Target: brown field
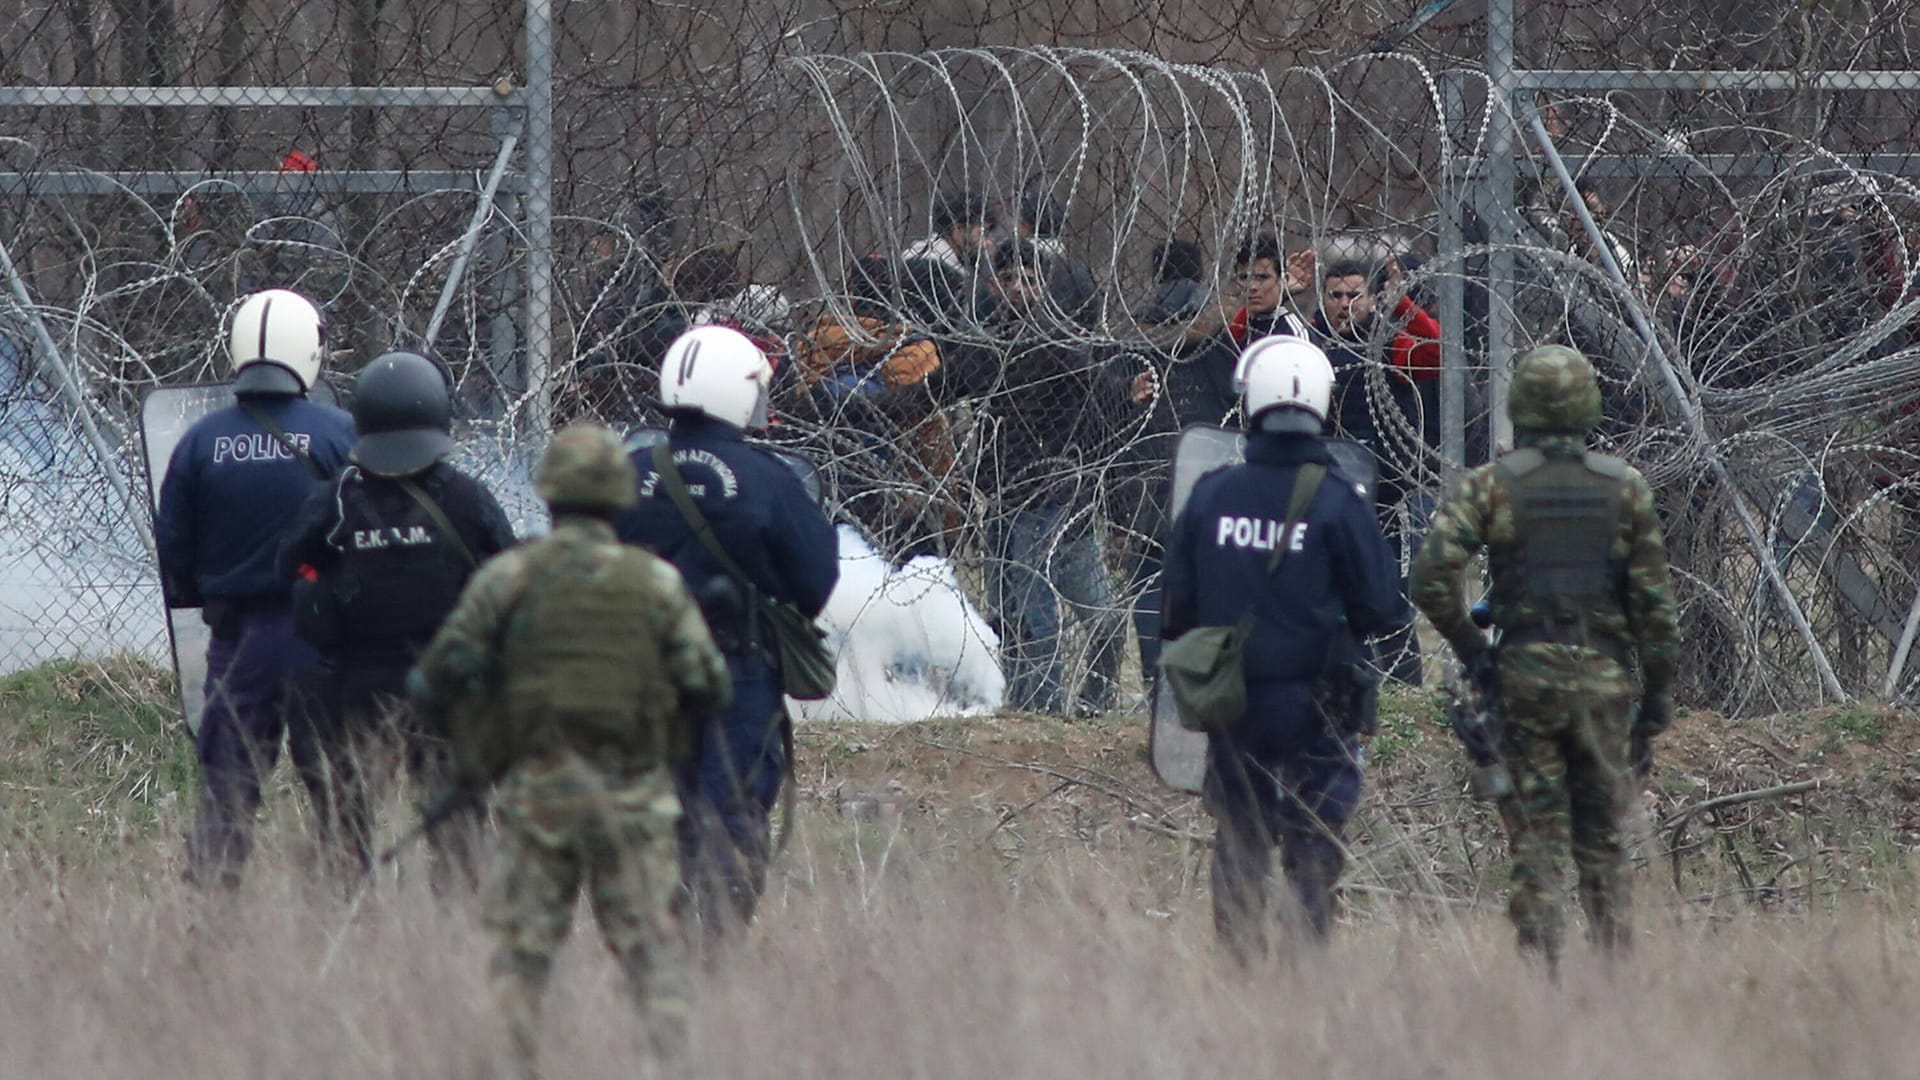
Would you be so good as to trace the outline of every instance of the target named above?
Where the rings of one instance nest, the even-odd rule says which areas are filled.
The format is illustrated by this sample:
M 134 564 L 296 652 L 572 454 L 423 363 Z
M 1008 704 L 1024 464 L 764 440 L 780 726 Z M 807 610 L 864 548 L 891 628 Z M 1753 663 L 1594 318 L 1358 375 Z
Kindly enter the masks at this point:
M 708 1077 L 1660 1077 L 1911 1077 L 1919 1060 L 1920 940 L 1912 858 L 1920 733 L 1907 715 L 1848 709 L 1741 722 L 1687 716 L 1647 800 L 1638 878 L 1641 937 L 1631 961 L 1611 968 L 1577 948 L 1557 986 L 1514 956 L 1501 911 L 1502 850 L 1483 813 L 1460 796 L 1459 763 L 1420 698 L 1391 702 L 1336 943 L 1244 972 L 1215 955 L 1207 913 L 1204 816 L 1147 774 L 1138 719 L 1072 724 L 1041 718 L 803 731 L 800 820 L 753 938 L 698 975 L 697 1075 Z M 151 674 L 133 665 L 54 667 L 0 681 L 0 903 L 0 1077 L 491 1077 L 499 1044 L 484 986 L 486 944 L 471 902 L 437 903 L 415 859 L 382 876 L 358 910 L 307 877 L 300 802 L 282 776 L 246 887 L 233 899 L 209 902 L 178 883 L 179 840 L 192 796 L 178 796 L 183 748 L 164 735 Z M 550 997 L 545 1062 L 552 1077 L 640 1076 L 642 1039 L 583 913 Z M 1807 780 L 1819 787 L 1693 815 L 1674 847 L 1677 819 L 1704 799 Z M 405 824 L 397 793 L 385 829 Z

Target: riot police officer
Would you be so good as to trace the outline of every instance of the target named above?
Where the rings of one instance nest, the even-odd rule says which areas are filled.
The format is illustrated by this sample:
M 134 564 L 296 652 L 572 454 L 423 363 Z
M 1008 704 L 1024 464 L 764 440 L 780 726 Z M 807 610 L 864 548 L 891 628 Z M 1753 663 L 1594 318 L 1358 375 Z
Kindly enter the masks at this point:
M 443 460 L 453 450 L 450 397 L 446 378 L 436 363 L 416 353 L 391 352 L 376 359 L 358 376 L 352 410 L 358 436 L 348 465 L 330 486 L 313 493 L 279 559 L 282 573 L 303 581 L 296 589 L 296 630 L 320 651 L 326 666 L 322 751 L 333 769 L 335 810 L 350 857 L 365 867 L 369 853 L 369 808 L 360 770 L 370 739 L 392 723 L 401 737 L 409 778 L 427 796 L 443 790 L 451 780 L 443 730 L 423 726 L 402 708 L 405 676 L 481 562 L 513 545 L 514 534 L 502 508 L 487 487 Z M 453 870 L 474 882 L 470 831 L 452 823 L 431 832 L 436 886 L 445 887 Z
M 1668 725 L 1679 640 L 1663 534 L 1645 478 L 1626 462 L 1586 450 L 1586 435 L 1601 419 L 1601 394 L 1590 363 L 1574 349 L 1553 345 L 1533 349 L 1516 364 L 1507 398 L 1517 449 L 1466 474 L 1441 509 L 1413 567 L 1413 598 L 1485 691 L 1497 697 L 1504 724 L 1500 753 L 1517 791 L 1501 805 L 1513 847 L 1510 911 L 1522 948 L 1555 966 L 1561 945 L 1560 854 L 1570 848 L 1592 939 L 1605 949 L 1627 944 L 1629 896 L 1621 822 L 1632 789 L 1630 753 Z M 1462 574 L 1471 557 L 1484 547 L 1490 556 L 1492 614 L 1501 634 L 1498 658 L 1465 607 Z M 1632 665 L 1640 672 L 1637 714 Z
M 615 521 L 620 538 L 667 558 L 683 574 L 726 659 L 732 683 L 732 705 L 709 724 L 694 760 L 683 771 L 683 868 L 698 914 L 710 935 L 750 919 L 764 884 L 770 849 L 770 813 L 789 763 L 783 746 L 786 718 L 779 666 L 762 604 L 768 600 L 788 603 L 810 620 L 822 611 L 839 574 L 837 539 L 832 525 L 789 467 L 772 454 L 746 443 L 745 432 L 765 425 L 772 366 L 754 342 L 730 328 L 710 326 L 687 331 L 668 348 L 660 374 L 661 400 L 671 419 L 667 443 L 675 476 L 662 476 L 650 449 L 634 453 L 639 500 Z M 691 500 L 692 516 L 676 504 L 675 488 Z
M 1241 960 L 1265 954 L 1266 881 L 1274 845 L 1315 938 L 1328 934 L 1334 913 L 1332 890 L 1344 865 L 1340 832 L 1356 807 L 1361 787 L 1358 740 L 1371 729 L 1370 703 L 1363 700 L 1363 640 L 1406 621 L 1397 570 L 1376 518 L 1369 484 L 1339 465 L 1321 436 L 1334 375 L 1324 353 L 1299 337 L 1270 336 L 1251 343 L 1238 362 L 1243 411 L 1249 431 L 1245 462 L 1201 477 L 1171 529 L 1163 581 L 1163 634 L 1169 643 L 1198 628 L 1244 626 L 1245 713 L 1212 729 L 1203 797 L 1217 827 L 1211 878 L 1216 929 L 1222 943 Z
M 212 633 L 207 655 L 206 700 L 196 744 L 203 777 L 199 809 L 188 843 L 188 879 L 196 883 L 235 885 L 251 846 L 252 817 L 259 805 L 262 778 L 277 758 L 281 737 L 291 723 L 299 731 L 306 720 L 302 696 L 317 668 L 318 656 L 291 631 L 288 580 L 276 571 L 275 556 L 307 496 L 345 465 L 354 436 L 347 413 L 306 400 L 325 359 L 325 333 L 321 313 L 307 297 L 274 288 L 248 296 L 236 309 L 228 338 L 236 402 L 194 423 L 175 448 L 162 486 L 154 527 L 164 593 L 169 607 L 200 607 Z M 315 804 L 323 835 L 331 828 L 324 771 L 309 741 L 295 740 L 295 762 Z

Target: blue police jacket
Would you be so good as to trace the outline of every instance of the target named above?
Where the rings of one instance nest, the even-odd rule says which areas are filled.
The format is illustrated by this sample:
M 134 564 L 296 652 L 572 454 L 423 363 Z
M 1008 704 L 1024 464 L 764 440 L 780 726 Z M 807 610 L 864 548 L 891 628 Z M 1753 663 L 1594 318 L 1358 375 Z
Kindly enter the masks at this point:
M 1409 620 L 1395 561 L 1375 516 L 1372 493 L 1341 472 L 1318 438 L 1258 433 L 1250 436 L 1245 463 L 1202 476 L 1172 528 L 1163 573 L 1163 637 L 1170 640 L 1196 627 L 1233 625 L 1251 608 L 1257 618 L 1245 653 L 1248 680 L 1311 680 L 1333 663 L 1359 658 L 1359 640 L 1395 629 Z M 1309 461 L 1325 464 L 1330 469 L 1290 539 L 1289 553 L 1277 574 L 1267 572 L 1275 543 L 1280 542 L 1297 470 Z
M 171 607 L 192 607 L 212 599 L 242 602 L 285 600 L 292 583 L 276 571 L 276 554 L 294 527 L 303 503 L 323 482 L 236 403 L 196 421 L 175 448 L 162 486 L 155 521 L 155 537 L 165 594 Z M 346 464 L 356 434 L 348 413 L 292 395 L 250 395 L 244 400 L 262 410 L 330 477 Z
M 811 618 L 822 612 L 839 574 L 837 537 L 833 526 L 785 462 L 747 443 L 741 430 L 696 414 L 675 417 L 668 433 L 674 461 L 721 546 L 761 594 L 792 604 Z M 675 564 L 718 634 L 737 638 L 745 626 L 745 609 L 730 610 L 710 600 L 729 579 L 657 480 L 650 448 L 632 455 L 638 478 L 638 502 L 615 519 L 619 538 L 645 548 Z

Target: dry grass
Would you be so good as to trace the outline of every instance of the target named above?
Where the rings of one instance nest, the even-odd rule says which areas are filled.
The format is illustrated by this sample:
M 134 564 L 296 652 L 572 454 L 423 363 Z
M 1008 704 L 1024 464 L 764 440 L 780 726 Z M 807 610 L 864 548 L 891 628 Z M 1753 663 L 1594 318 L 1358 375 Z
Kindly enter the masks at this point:
M 1641 849 L 1639 949 L 1614 969 L 1576 948 L 1557 987 L 1515 957 L 1500 911 L 1501 854 L 1482 812 L 1458 797 L 1458 773 L 1416 706 L 1392 713 L 1376 788 L 1357 830 L 1347 914 L 1329 951 L 1296 951 L 1246 972 L 1213 951 L 1204 884 L 1205 824 L 1187 801 L 1156 789 L 1144 772 L 1135 721 L 1082 725 L 1016 718 L 892 730 L 824 729 L 805 733 L 802 820 L 750 943 L 698 974 L 696 1037 L 701 1077 L 1420 1077 L 1889 1077 L 1913 1075 L 1920 1034 L 1909 1018 L 1920 978 L 1920 911 L 1904 832 L 1912 718 L 1886 714 L 1825 713 L 1761 729 L 1701 720 L 1655 788 L 1649 821 L 1667 821 L 1701 798 L 1806 773 L 1820 791 L 1746 805 L 1690 827 L 1674 887 L 1662 830 Z M 209 901 L 177 883 L 186 805 L 82 776 L 72 783 L 113 841 L 62 834 L 88 816 L 6 787 L 0 811 L 12 814 L 0 868 L 0 1076 L 28 1078 L 489 1077 L 500 1048 L 483 978 L 487 945 L 471 902 L 437 903 L 417 859 L 382 877 L 349 924 L 349 903 L 305 877 L 301 809 L 283 785 L 262 828 L 262 848 L 238 897 Z M 643 1042 L 584 913 L 550 999 L 545 1059 L 552 1077 L 637 1076 Z M 10 769 L 27 748 L 87 763 L 51 726 L 24 744 L 12 715 Z M 166 764 L 168 751 L 137 745 L 125 760 Z
M 844 830 L 797 851 L 752 942 L 700 976 L 697 1031 L 702 1077 L 977 1077 L 1301 1075 L 1335 1077 L 1909 1076 L 1920 1038 L 1909 1017 L 1920 979 L 1920 940 L 1911 906 L 1869 902 L 1832 913 L 1746 916 L 1733 922 L 1656 912 L 1632 961 L 1612 971 L 1580 952 L 1557 988 L 1514 957 L 1496 913 L 1480 906 L 1447 921 L 1408 907 L 1347 924 L 1333 947 L 1243 973 L 1215 956 L 1198 894 L 1164 911 L 1134 865 L 1084 854 L 1039 860 L 1010 877 L 998 862 L 900 834 L 883 869 L 869 848 L 888 839 Z M 0 951 L 0 1071 L 11 1077 L 488 1077 L 497 1045 L 484 987 L 485 943 L 468 906 L 438 907 L 415 874 L 384 882 L 349 927 L 334 968 L 317 973 L 348 907 L 304 888 L 283 845 L 274 843 L 235 902 L 208 904 L 149 864 L 66 878 L 10 874 Z M 582 934 L 564 954 L 549 1016 L 547 1066 L 554 1077 L 634 1076 L 641 1047 L 609 961 Z

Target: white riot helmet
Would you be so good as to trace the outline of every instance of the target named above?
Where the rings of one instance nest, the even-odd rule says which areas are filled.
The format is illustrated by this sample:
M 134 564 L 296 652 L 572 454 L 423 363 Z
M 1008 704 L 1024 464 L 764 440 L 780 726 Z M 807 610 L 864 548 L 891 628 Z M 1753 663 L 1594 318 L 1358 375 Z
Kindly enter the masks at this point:
M 318 380 L 325 352 L 325 326 L 321 312 L 309 299 L 291 290 L 269 289 L 246 296 L 233 316 L 229 339 L 229 351 L 236 377 L 235 390 L 241 393 L 307 393 Z
M 1235 384 L 1241 395 L 1243 416 L 1249 430 L 1318 435 L 1324 430 L 1334 379 L 1332 366 L 1322 350 L 1306 340 L 1288 335 L 1273 335 L 1254 341 L 1242 353 L 1235 371 Z
M 765 353 L 744 334 L 729 327 L 710 325 L 687 330 L 670 345 L 661 364 L 660 399 L 668 410 L 692 411 L 743 429 L 765 427 L 768 421 L 768 396 L 774 371 Z

